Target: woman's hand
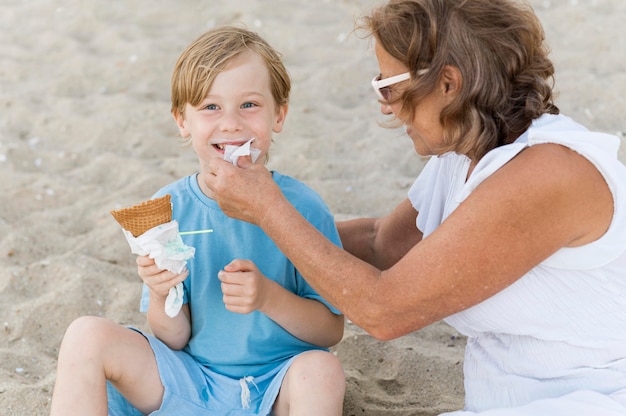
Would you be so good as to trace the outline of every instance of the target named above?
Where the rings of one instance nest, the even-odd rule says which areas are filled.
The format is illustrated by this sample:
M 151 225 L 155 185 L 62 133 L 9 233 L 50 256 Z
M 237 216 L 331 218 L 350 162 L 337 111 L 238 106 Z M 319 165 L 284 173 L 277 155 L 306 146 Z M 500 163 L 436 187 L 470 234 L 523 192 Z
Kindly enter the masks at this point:
M 272 174 L 263 166 L 259 164 L 252 164 L 248 158 L 240 158 L 239 162 L 240 168 L 220 159 L 212 159 L 209 163 L 209 173 L 204 174 L 201 178 L 213 194 L 214 198 L 224 213 L 230 217 L 258 225 L 261 225 L 265 216 L 272 211 L 272 206 L 280 200 L 284 198 L 280 190 L 272 178 Z

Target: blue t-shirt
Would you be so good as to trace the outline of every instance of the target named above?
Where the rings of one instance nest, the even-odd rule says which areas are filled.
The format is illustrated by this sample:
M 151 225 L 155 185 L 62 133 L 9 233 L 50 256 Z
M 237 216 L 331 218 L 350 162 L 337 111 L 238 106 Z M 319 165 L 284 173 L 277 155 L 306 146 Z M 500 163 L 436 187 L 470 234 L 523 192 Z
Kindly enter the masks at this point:
M 256 311 L 249 314 L 238 314 L 227 310 L 223 304 L 221 285 L 216 274 L 234 259 L 251 260 L 266 277 L 275 281 L 288 290 L 302 297 L 319 300 L 337 314 L 341 313 L 333 308 L 314 291 L 268 236 L 257 226 L 226 216 L 214 201 L 202 193 L 195 174 L 183 178 L 159 190 L 154 197 L 170 194 L 173 208 L 173 219 L 179 222 L 179 231 L 213 230 L 214 232 L 182 236 L 184 244 L 195 247 L 195 256 L 188 261 L 189 276 L 184 282 L 184 303 L 188 303 L 191 311 L 191 338 L 185 350 L 202 364 L 221 374 L 235 378 L 264 374 L 285 360 L 304 351 L 322 348 L 296 338 L 261 312 Z M 317 193 L 299 181 L 273 171 L 273 178 L 285 196 L 305 218 L 330 240 L 339 246 L 340 242 L 332 214 Z M 149 300 L 148 292 L 144 286 L 141 310 L 146 311 Z

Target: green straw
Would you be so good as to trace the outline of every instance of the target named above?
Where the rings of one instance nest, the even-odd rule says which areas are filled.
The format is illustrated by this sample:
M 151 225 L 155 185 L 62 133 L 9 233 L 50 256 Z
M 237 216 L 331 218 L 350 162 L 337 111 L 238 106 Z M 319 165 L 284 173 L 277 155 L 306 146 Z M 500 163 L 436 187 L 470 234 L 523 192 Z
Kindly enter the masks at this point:
M 179 232 L 180 235 L 188 235 L 205 233 L 209 233 L 213 232 L 213 229 L 208 229 L 204 230 L 190 231 L 183 232 Z

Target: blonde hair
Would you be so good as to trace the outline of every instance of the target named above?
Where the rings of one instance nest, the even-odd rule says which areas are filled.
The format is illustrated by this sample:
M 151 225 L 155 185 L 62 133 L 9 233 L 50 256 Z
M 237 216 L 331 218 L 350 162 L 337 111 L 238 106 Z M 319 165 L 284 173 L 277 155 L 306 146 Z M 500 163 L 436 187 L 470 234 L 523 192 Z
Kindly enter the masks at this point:
M 391 102 L 403 102 L 397 121 L 401 122 L 414 119 L 416 107 L 421 100 L 435 89 L 444 66 L 449 65 L 458 68 L 462 76 L 461 90 L 455 101 L 443 109 L 440 120 L 444 129 L 444 151 L 455 151 L 477 160 L 494 148 L 511 142 L 528 128 L 532 120 L 546 113 L 558 114 L 559 110 L 553 102 L 554 68 L 548 57 L 548 50 L 544 43 L 545 35 L 540 23 L 529 4 L 505 0 L 391 0 L 384 5 L 373 10 L 371 14 L 362 18 L 357 27 L 373 37 L 385 51 L 408 67 L 412 75 L 409 87 Z M 425 68 L 429 70 L 425 75 L 417 76 L 418 71 Z
M 206 97 L 216 77 L 231 61 L 242 53 L 250 51 L 258 54 L 264 61 L 270 76 L 270 88 L 277 107 L 287 105 L 291 86 L 289 75 L 281 60 L 281 55 L 257 34 L 246 29 L 232 26 L 224 26 L 209 31 L 203 34 L 190 44 L 181 54 L 175 66 L 171 81 L 171 110 L 173 114 L 184 114 L 184 106 L 188 103 L 194 106 L 199 105 Z

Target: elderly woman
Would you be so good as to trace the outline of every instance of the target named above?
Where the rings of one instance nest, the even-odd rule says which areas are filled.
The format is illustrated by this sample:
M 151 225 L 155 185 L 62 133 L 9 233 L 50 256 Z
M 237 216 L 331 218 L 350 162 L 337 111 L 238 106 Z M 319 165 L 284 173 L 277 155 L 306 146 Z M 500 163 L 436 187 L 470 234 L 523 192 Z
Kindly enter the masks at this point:
M 351 320 L 378 339 L 396 338 L 442 319 L 468 337 L 465 362 L 465 409 L 449 415 L 626 415 L 626 167 L 617 160 L 618 137 L 594 133 L 561 114 L 553 102 L 552 86 L 553 66 L 547 55 L 542 27 L 530 7 L 506 0 L 391 0 L 362 19 L 360 26 L 373 36 L 380 73 L 372 82 L 384 112 L 404 126 L 417 154 L 433 156 L 410 189 L 408 197 L 385 217 L 357 219 L 338 224 L 345 252 L 326 240 L 287 202 L 265 168 L 242 160 L 238 168 L 216 159 L 204 179 L 226 214 L 259 225 L 294 263 L 310 284 Z

